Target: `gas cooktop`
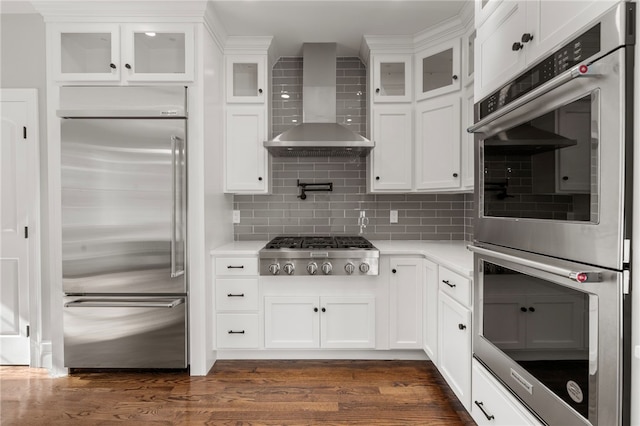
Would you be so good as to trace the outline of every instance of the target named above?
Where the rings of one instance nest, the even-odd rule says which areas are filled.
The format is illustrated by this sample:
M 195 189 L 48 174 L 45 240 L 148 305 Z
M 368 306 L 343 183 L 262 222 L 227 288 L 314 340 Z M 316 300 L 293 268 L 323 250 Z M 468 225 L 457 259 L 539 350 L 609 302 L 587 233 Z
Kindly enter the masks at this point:
M 378 275 L 378 265 L 379 251 L 366 238 L 359 236 L 279 236 L 270 241 L 266 245 L 259 253 L 261 275 Z

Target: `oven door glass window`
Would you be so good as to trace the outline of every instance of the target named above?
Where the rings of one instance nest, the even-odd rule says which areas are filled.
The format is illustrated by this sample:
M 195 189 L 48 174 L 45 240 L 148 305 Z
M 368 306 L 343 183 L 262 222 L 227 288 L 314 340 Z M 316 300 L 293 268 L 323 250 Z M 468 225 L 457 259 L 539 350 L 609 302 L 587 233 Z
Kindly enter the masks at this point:
M 595 392 L 597 367 L 597 360 L 589 360 L 590 330 L 589 305 L 597 306 L 596 297 L 592 301 L 588 294 L 484 261 L 483 265 L 482 336 L 503 352 L 584 417 L 588 418 L 590 392 Z M 593 332 L 598 328 L 592 324 Z
M 599 89 L 591 93 L 519 125 L 505 130 L 485 139 L 482 144 L 483 178 L 482 211 L 485 217 L 501 217 L 598 223 L 598 154 L 599 138 L 598 119 Z

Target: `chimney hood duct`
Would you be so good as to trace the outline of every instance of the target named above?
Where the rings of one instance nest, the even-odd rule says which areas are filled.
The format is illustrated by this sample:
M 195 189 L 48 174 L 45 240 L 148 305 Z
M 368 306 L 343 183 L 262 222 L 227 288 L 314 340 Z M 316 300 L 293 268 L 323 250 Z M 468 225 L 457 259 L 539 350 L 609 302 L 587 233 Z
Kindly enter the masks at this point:
M 284 132 L 269 141 L 263 142 L 266 149 L 275 156 L 366 156 L 374 146 L 374 142 L 367 139 L 336 122 L 336 43 L 304 43 L 303 48 L 303 123 Z

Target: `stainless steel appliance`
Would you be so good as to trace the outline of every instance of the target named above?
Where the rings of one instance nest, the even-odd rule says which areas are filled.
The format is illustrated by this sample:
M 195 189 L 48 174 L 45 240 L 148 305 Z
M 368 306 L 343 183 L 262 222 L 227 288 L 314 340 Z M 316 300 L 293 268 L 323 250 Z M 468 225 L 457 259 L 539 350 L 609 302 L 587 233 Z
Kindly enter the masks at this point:
M 476 123 L 470 130 L 476 132 L 476 178 L 474 238 L 499 245 L 621 270 L 624 264 L 629 262 L 631 157 L 631 89 L 634 50 L 626 47 L 633 42 L 633 25 L 629 26 L 627 10 L 634 5 L 621 3 L 595 23 L 525 72 L 486 98 L 476 103 L 475 110 Z
M 379 255 L 379 250 L 363 237 L 359 236 L 282 236 L 275 238 L 259 251 L 260 269 L 260 275 L 341 275 L 345 276 L 378 275 Z
M 64 308 L 64 366 L 72 368 L 186 368 L 187 355 L 186 212 L 186 87 L 63 87 L 60 94 L 61 140 L 62 238 Z
M 476 174 L 474 250 L 474 356 L 545 424 L 617 425 L 629 423 L 630 262 L 632 155 L 632 80 L 635 21 L 635 4 L 622 1 L 523 73 L 475 105 L 475 125 L 468 130 L 476 132 L 475 162 Z

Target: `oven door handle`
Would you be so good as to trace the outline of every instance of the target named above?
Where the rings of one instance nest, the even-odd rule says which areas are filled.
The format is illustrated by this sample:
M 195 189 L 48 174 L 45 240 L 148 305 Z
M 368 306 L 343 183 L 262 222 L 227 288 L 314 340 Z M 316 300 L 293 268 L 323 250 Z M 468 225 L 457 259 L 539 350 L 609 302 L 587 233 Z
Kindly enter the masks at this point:
M 570 269 L 555 266 L 540 262 L 502 253 L 479 247 L 470 245 L 466 247 L 472 252 L 493 257 L 498 259 L 515 263 L 524 266 L 533 268 L 545 272 L 549 273 L 581 283 L 588 282 L 602 282 L 602 276 L 601 272 L 595 271 L 574 271 Z
M 601 75 L 596 66 L 588 64 L 580 64 L 567 71 L 548 83 L 541 86 L 526 94 L 499 110 L 482 119 L 467 129 L 467 133 L 474 133 L 479 132 L 481 128 L 506 115 L 526 104 L 536 99 L 561 86 L 578 77 L 589 76 L 597 76 Z

